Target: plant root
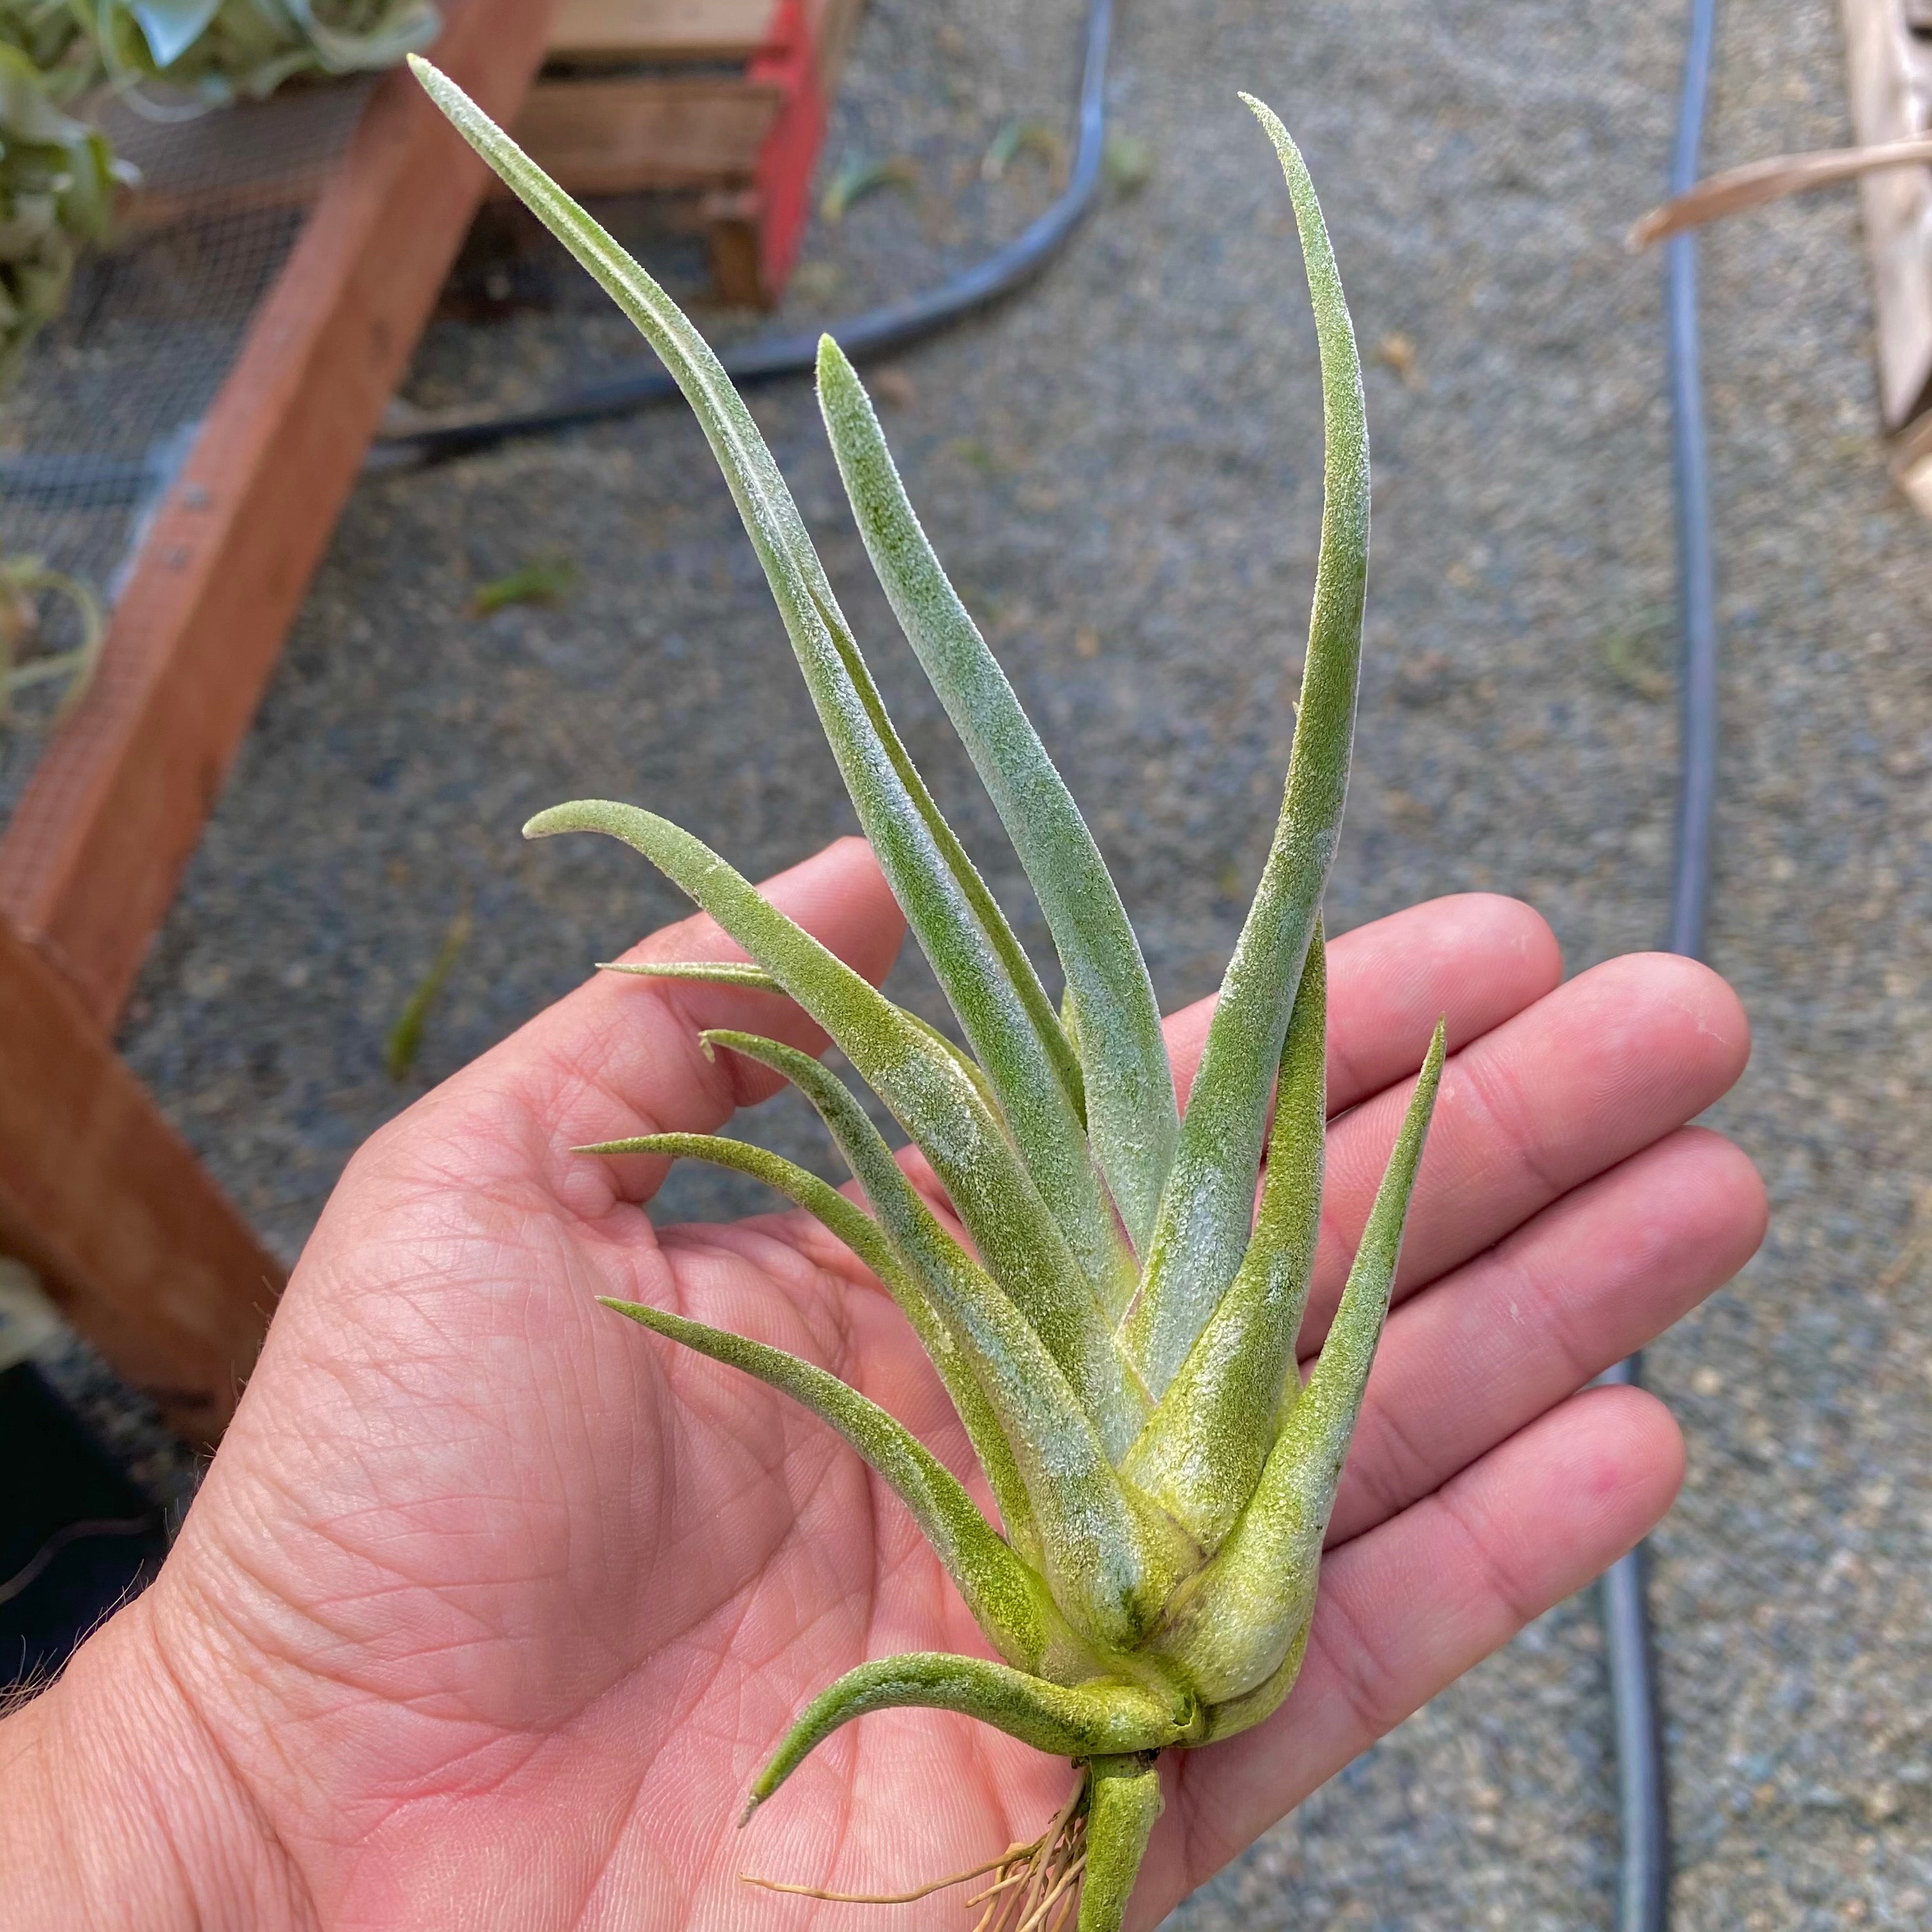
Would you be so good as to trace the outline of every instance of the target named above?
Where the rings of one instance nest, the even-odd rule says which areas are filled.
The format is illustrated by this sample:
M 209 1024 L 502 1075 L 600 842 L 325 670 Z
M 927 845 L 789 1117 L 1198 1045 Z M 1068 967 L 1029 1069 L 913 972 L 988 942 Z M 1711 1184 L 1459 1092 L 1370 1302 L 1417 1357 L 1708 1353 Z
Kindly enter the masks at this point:
M 740 1882 L 775 1892 L 842 1904 L 884 1905 L 910 1903 L 991 1874 L 992 1881 L 966 1900 L 968 1907 L 984 1907 L 971 1932 L 1063 1932 L 1078 1900 L 1078 1884 L 1085 1863 L 1086 1813 L 1091 1776 L 1084 1764 L 1071 1793 L 1040 1836 L 1032 1841 L 1016 1842 L 995 1858 L 903 1892 L 889 1894 L 848 1893 L 741 1873 Z
M 1087 1806 L 1091 1774 L 1083 1763 L 1073 1790 L 1040 1838 L 1010 1848 L 994 1882 L 968 1898 L 968 1905 L 985 1906 L 972 1932 L 1060 1932 L 1078 1900 L 1078 1880 L 1084 1864 Z
M 915 1902 L 939 1892 L 1004 1869 L 1016 1859 L 1023 1858 L 1035 1849 L 1033 1846 L 1015 1844 L 997 1858 L 969 1869 L 948 1875 L 901 1892 L 890 1894 L 866 1894 L 839 1892 L 794 1882 L 782 1881 L 748 1874 L 739 1874 L 740 1882 L 774 1892 L 803 1897 L 820 1901 L 852 1904 L 886 1905 Z

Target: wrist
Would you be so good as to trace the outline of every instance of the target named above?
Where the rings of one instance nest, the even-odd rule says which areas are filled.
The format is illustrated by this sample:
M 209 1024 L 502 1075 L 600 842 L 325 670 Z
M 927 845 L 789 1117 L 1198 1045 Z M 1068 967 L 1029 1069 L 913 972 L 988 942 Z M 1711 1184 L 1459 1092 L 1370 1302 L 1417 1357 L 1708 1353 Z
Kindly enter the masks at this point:
M 0 1723 L 0 1926 L 9 1932 L 66 1932 L 73 1927 L 158 1932 L 205 1928 L 205 1932 L 276 1932 L 304 1923 L 288 1862 L 212 1736 L 172 1678 L 153 1640 L 146 1600 L 136 1600 L 84 1644 L 56 1684 Z

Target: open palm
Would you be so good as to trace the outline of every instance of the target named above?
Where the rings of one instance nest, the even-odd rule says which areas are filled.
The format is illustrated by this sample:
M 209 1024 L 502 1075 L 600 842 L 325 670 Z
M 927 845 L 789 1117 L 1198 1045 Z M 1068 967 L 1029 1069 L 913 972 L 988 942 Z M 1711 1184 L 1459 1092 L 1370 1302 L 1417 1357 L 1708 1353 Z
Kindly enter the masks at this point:
M 827 1428 L 765 1387 L 622 1323 L 592 1298 L 609 1294 L 685 1312 L 821 1363 L 898 1415 L 984 1497 L 961 1430 L 903 1318 L 846 1250 L 802 1214 L 655 1232 L 642 1209 L 663 1163 L 573 1155 L 573 1144 L 662 1130 L 710 1130 L 773 1084 L 759 1068 L 699 1052 L 700 1025 L 741 1025 L 816 1048 L 823 1039 L 774 994 L 601 976 L 412 1108 L 358 1154 L 301 1262 L 227 1441 L 158 1585 L 124 1616 L 164 1663 L 296 1922 L 436 1928 L 849 1925 L 856 1909 L 746 1888 L 741 1871 L 850 1892 L 901 1890 L 1034 1835 L 1071 1786 L 1070 1768 L 956 1716 L 895 1711 L 833 1737 L 742 1835 L 733 1826 L 750 1780 L 802 1704 L 854 1663 L 907 1649 L 986 1650 L 902 1506 Z M 1749 1162 L 1720 1138 L 1682 1126 L 1735 1080 L 1748 1043 L 1736 1000 L 1702 968 L 1654 956 L 1612 962 L 1562 986 L 1554 941 L 1535 914 L 1504 899 L 1469 896 L 1426 905 L 1331 943 L 1330 1195 L 1304 1354 L 1318 1342 L 1436 1016 L 1448 1013 L 1451 1057 L 1418 1190 L 1397 1296 L 1336 1510 L 1308 1660 L 1297 1690 L 1271 1721 L 1225 1744 L 1168 1756 L 1168 1802 L 1136 1897 L 1147 1924 L 1365 1745 L 1630 1545 L 1668 1507 L 1681 1474 L 1681 1442 L 1661 1406 L 1634 1390 L 1578 1390 L 1732 1274 L 1757 1242 L 1763 1198 Z M 899 918 L 865 846 L 845 841 L 771 884 L 772 900 L 874 979 L 897 950 Z M 646 943 L 640 957 L 738 956 L 704 919 Z M 970 1924 L 951 1893 L 862 1918 L 865 1925 Z M 1206 1021 L 1197 1008 L 1169 1023 L 1184 1083 Z

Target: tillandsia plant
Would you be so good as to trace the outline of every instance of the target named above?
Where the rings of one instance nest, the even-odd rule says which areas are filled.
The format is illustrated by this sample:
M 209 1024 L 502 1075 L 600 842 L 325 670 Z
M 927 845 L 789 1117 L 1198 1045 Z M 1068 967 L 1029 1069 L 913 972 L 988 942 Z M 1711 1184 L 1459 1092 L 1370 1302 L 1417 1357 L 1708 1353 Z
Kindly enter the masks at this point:
M 699 334 L 654 281 L 443 76 L 418 60 L 416 70 L 455 125 L 632 316 L 698 412 L 765 572 L 864 830 L 959 1022 L 964 1048 L 903 1011 L 791 922 L 692 835 L 634 806 L 581 801 L 540 814 L 529 836 L 595 830 L 633 845 L 716 920 L 749 962 L 633 969 L 754 985 L 787 994 L 835 1041 L 931 1164 L 970 1247 L 915 1187 L 850 1090 L 814 1058 L 767 1039 L 714 1031 L 705 1044 L 761 1063 L 797 1085 L 824 1119 L 872 1210 L 770 1151 L 710 1135 L 654 1134 L 586 1151 L 697 1157 L 756 1177 L 821 1219 L 893 1294 L 955 1404 L 998 1512 L 998 1530 L 956 1478 L 892 1416 L 826 1372 L 784 1352 L 646 1306 L 608 1304 L 657 1334 L 754 1376 L 812 1408 L 879 1472 L 910 1509 L 998 1656 L 904 1655 L 860 1665 L 811 1702 L 751 1787 L 748 1817 L 833 1730 L 872 1711 L 910 1706 L 966 1713 L 1079 1768 L 1067 1805 L 1040 1840 L 995 1860 L 982 1925 L 1048 1928 L 1078 1908 L 1080 1932 L 1119 1927 L 1160 1806 L 1159 1754 L 1223 1739 L 1264 1719 L 1292 1686 L 1308 1637 L 1324 1532 L 1385 1313 L 1444 1050 L 1438 1028 L 1325 1342 L 1304 1385 L 1295 1347 L 1317 1250 L 1325 1136 L 1324 954 L 1319 908 L 1343 809 L 1356 701 L 1368 534 L 1369 469 L 1360 362 L 1328 237 L 1300 154 L 1271 111 L 1249 100 L 1280 154 L 1298 225 L 1319 338 L 1326 440 L 1324 513 L 1301 698 L 1281 817 L 1181 1114 L 1150 979 L 1120 901 L 1083 820 L 916 520 L 857 375 L 830 337 L 820 344 L 819 402 L 854 515 L 893 610 L 986 783 L 1036 895 L 1064 970 L 1065 999 L 1056 1006 L 897 737 L 790 496 L 751 416 Z
M 106 80 L 123 88 L 157 79 L 218 106 L 238 98 L 262 98 L 292 78 L 306 74 L 335 75 L 389 68 L 431 42 L 440 27 L 440 16 L 432 0 L 0 0 L 0 37 L 28 52 L 43 69 L 69 82 L 77 72 L 87 84 Z
M 105 621 L 99 603 L 86 585 L 65 573 L 51 569 L 37 556 L 8 554 L 0 548 L 0 728 L 12 722 L 12 700 L 16 693 L 34 686 L 64 682 L 66 686 L 56 718 L 70 710 L 86 693 L 105 638 Z M 43 640 L 44 598 L 58 598 L 68 606 L 79 640 L 65 648 L 29 653 L 26 647 Z
M 297 76 L 342 74 L 387 68 L 432 42 L 440 28 L 440 15 L 430 0 L 86 0 L 94 37 L 110 76 L 121 82 L 156 77 L 218 104 L 239 97 L 260 99 Z
M 126 94 L 157 79 L 213 106 L 266 95 L 297 76 L 340 75 L 390 67 L 435 39 L 441 19 L 434 0 L 0 0 L 0 385 L 14 373 L 28 341 L 64 308 L 80 248 L 106 238 L 120 190 L 138 182 L 136 172 L 115 157 L 104 135 L 58 105 L 107 85 Z
M 0 0 L 0 42 L 20 52 L 32 63 L 57 99 L 69 99 L 98 76 L 86 42 L 84 16 L 70 0 Z
M 116 162 L 103 136 L 62 110 L 53 88 L 27 54 L 0 38 L 0 383 L 13 374 L 27 345 L 64 304 L 80 248 L 108 232 L 118 194 L 132 178 L 130 171 Z

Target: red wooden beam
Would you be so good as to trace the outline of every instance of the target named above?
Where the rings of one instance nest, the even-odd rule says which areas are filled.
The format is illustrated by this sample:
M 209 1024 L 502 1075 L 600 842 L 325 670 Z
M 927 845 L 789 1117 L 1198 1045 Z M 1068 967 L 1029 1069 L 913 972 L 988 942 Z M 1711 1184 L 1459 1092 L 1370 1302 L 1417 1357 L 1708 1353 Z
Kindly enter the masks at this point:
M 221 1432 L 256 1353 L 284 1275 L 280 1264 L 260 1244 L 102 1036 L 94 1016 L 34 949 L 0 922 L 0 1248 L 35 1268 L 52 1298 L 123 1377 L 152 1396 L 171 1425 L 191 1442 L 210 1442 Z
M 98 1028 L 111 1029 L 197 840 L 380 419 L 428 314 L 484 185 L 485 170 L 405 70 L 380 81 L 275 285 L 265 300 L 181 474 L 161 503 L 113 616 L 100 668 L 86 698 L 42 758 L 0 844 L 0 913 L 68 978 Z M 512 117 L 542 56 L 550 0 L 452 0 L 434 57 L 494 116 Z

